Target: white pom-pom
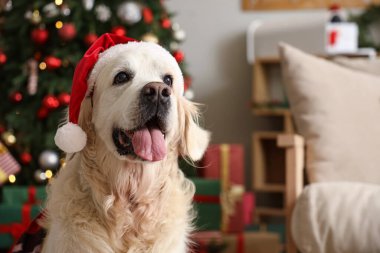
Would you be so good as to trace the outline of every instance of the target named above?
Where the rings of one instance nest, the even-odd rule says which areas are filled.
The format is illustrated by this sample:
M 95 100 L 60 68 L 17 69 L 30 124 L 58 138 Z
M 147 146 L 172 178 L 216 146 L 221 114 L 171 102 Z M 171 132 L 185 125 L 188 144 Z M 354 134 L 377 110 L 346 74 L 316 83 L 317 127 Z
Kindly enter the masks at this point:
M 87 141 L 87 136 L 85 132 L 76 124 L 74 124 L 70 122 L 68 122 L 68 123 L 59 128 L 58 129 L 55 136 L 54 140 L 57 146 L 62 150 L 67 153 L 73 153 L 81 151 L 85 146 Z

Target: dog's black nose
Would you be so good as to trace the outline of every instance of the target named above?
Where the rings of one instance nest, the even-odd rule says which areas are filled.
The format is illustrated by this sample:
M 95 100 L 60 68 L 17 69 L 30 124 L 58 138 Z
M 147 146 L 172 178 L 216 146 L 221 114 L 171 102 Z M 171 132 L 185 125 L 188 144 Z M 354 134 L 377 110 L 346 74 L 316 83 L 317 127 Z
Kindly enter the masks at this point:
M 152 82 L 145 85 L 142 90 L 142 97 L 146 100 L 150 102 L 157 103 L 162 103 L 164 104 L 170 101 L 171 89 L 166 84 L 158 82 Z

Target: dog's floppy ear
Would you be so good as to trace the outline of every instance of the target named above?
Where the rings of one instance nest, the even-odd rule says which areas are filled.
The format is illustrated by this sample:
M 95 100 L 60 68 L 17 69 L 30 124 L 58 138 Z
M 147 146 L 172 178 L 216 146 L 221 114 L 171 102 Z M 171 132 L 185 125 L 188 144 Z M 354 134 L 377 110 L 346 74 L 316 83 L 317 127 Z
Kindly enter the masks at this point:
M 81 104 L 79 117 L 78 122 L 78 124 L 83 130 L 85 132 L 87 136 L 87 145 L 92 138 L 93 132 L 94 131 L 92 125 L 92 110 L 93 110 L 92 106 L 92 102 L 90 97 L 85 97 L 82 102 Z
M 210 138 L 210 133 L 199 126 L 197 121 L 199 116 L 197 105 L 181 97 L 179 102 L 180 112 L 180 129 L 181 133 L 180 148 L 180 154 L 183 156 L 187 156 L 194 161 L 200 160 L 202 157 L 208 145 Z

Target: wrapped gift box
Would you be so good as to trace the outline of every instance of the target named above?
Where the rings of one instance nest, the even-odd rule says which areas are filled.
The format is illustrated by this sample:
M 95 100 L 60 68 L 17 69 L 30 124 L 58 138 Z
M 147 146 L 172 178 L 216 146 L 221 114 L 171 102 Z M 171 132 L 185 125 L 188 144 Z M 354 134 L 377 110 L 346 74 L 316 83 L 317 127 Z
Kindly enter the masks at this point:
M 28 203 L 29 204 L 40 204 L 45 200 L 47 195 L 45 186 L 4 186 L 3 189 L 3 194 L 2 198 L 4 204 L 13 205 L 19 205 Z
M 196 232 L 192 234 L 191 233 L 190 239 L 193 243 L 192 244 L 191 251 L 189 252 L 196 253 L 220 252 L 222 252 L 226 248 L 226 244 L 223 239 L 222 233 L 219 231 L 199 231 L 201 232 Z
M 0 248 L 8 248 L 12 246 L 12 244 L 16 242 L 22 234 L 28 227 L 31 222 L 41 211 L 41 207 L 37 205 L 31 205 L 27 204 L 23 205 L 14 205 L 0 204 Z
M 201 162 L 202 174 L 203 178 L 214 179 L 221 179 L 226 178 L 225 180 L 232 184 L 237 184 L 244 185 L 244 150 L 243 145 L 237 144 L 212 144 L 207 149 L 203 158 Z
M 281 242 L 284 243 L 286 242 L 286 228 L 284 223 L 267 223 L 265 224 L 257 225 L 259 224 L 254 225 L 247 226 L 245 230 L 247 231 L 256 232 L 260 231 L 263 232 L 269 232 L 278 234 Z
M 196 192 L 194 198 L 195 206 L 198 215 L 196 220 L 197 230 L 220 230 L 227 233 L 233 233 L 242 232 L 247 222 L 251 221 L 252 214 L 254 203 L 254 197 L 252 193 L 242 193 L 241 197 L 238 192 L 235 197 L 237 198 L 234 203 L 225 203 L 230 201 L 222 201 L 221 196 L 221 182 L 218 180 L 194 178 L 192 180 L 196 187 Z M 227 208 L 224 208 L 223 205 L 232 205 L 227 209 L 233 209 L 231 214 L 225 214 Z M 235 195 L 232 193 L 228 193 L 227 195 Z M 234 196 L 228 197 L 229 199 L 234 198 Z
M 280 253 L 282 250 L 282 248 L 279 237 L 276 233 L 258 232 L 246 232 L 244 233 L 232 234 L 224 235 L 223 238 L 227 245 L 224 253 L 253 253 L 251 252 L 258 253 Z
M 219 180 L 211 180 L 195 178 L 192 178 L 193 183 L 194 183 L 196 188 L 196 192 L 194 198 L 194 202 L 195 208 L 197 212 L 196 227 L 199 230 L 219 230 L 221 225 L 222 211 L 220 203 L 220 193 L 221 189 Z

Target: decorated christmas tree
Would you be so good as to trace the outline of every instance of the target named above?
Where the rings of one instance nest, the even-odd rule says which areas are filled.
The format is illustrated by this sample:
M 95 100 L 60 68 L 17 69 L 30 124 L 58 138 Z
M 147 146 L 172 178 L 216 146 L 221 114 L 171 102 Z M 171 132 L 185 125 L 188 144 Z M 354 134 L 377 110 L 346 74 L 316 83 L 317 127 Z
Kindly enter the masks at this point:
M 178 47 L 185 37 L 185 33 L 179 26 L 171 21 L 172 14 L 165 8 L 163 1 L 155 0 L 84 0 L 80 1 L 70 0 L 41 1 L 17 0 L 8 0 L 0 9 L 0 136 L 0 183 L 33 184 L 43 183 L 55 173 L 65 163 L 54 142 L 54 135 L 60 120 L 64 117 L 66 108 L 70 100 L 71 82 L 75 66 L 86 50 L 101 34 L 109 32 L 134 38 L 140 40 L 158 43 L 170 51 L 179 63 L 185 77 L 185 87 L 188 98 L 191 98 L 190 78 L 184 68 L 184 54 Z

